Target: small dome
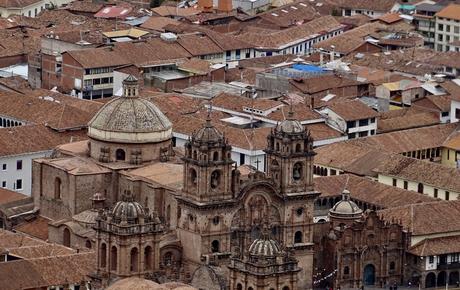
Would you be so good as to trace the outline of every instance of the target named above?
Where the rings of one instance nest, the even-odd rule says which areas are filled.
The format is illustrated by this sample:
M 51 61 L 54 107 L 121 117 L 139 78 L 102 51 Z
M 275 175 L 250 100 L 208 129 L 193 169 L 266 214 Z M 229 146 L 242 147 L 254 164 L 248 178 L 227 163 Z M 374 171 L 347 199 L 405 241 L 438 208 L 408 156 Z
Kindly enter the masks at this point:
M 131 96 L 124 95 L 109 102 L 100 109 L 91 120 L 88 125 L 88 136 L 95 139 L 108 142 L 131 143 L 155 143 L 171 139 L 172 135 L 172 125 L 168 118 L 151 102 L 145 99 L 139 98 L 137 95 Z M 132 83 L 136 83 L 138 81 L 134 78 L 133 80 L 127 79 L 123 82 L 124 88 Z
M 214 127 L 211 123 L 211 120 L 208 118 L 206 121 L 205 126 L 204 126 L 197 131 L 193 136 L 193 141 L 201 143 L 217 143 L 223 140 L 223 136 L 221 132 Z
M 161 286 L 161 285 L 150 280 L 140 278 L 136 277 L 129 277 L 131 278 L 127 278 L 117 281 L 107 288 L 107 290 L 124 290 L 128 289 L 133 290 L 167 290 L 167 288 Z
M 276 126 L 276 130 L 280 132 L 291 134 L 297 134 L 305 132 L 305 128 L 304 127 L 299 121 L 294 118 L 293 113 L 294 112 L 290 111 L 287 118 Z
M 350 218 L 354 219 L 356 218 L 360 218 L 363 212 L 351 199 L 350 201 L 350 193 L 349 191 L 345 189 L 342 194 L 342 200 L 336 203 L 330 211 L 329 211 L 331 216 L 339 218 Z
M 129 223 L 137 223 L 138 218 L 145 217 L 146 214 L 144 208 L 139 203 L 134 200 L 133 196 L 128 192 L 123 195 L 123 200 L 116 203 L 112 210 L 112 214 L 115 222 L 119 222 L 125 220 Z
M 253 256 L 266 257 L 273 257 L 277 255 L 281 252 L 281 249 L 279 245 L 275 240 L 268 238 L 261 238 L 253 241 L 249 248 L 249 255 Z

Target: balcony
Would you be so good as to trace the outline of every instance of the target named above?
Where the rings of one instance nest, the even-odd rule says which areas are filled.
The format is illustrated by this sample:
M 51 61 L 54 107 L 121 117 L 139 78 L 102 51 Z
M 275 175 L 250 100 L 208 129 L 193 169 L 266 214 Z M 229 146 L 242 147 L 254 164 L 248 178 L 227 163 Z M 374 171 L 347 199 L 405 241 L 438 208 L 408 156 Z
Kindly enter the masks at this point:
M 460 269 L 460 262 L 456 262 L 452 263 L 446 263 L 438 264 L 437 267 L 438 270 L 445 270 Z

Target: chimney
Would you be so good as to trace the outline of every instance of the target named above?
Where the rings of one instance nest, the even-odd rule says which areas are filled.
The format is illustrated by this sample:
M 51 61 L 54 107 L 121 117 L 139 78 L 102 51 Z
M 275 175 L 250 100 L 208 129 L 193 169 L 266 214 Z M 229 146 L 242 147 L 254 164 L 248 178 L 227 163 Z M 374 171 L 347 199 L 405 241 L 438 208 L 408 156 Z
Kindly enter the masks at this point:
M 198 0 L 198 7 L 202 9 L 203 12 L 212 12 L 213 8 L 213 0 Z
M 232 1 L 233 0 L 218 0 L 218 10 L 224 12 L 231 12 L 233 10 Z

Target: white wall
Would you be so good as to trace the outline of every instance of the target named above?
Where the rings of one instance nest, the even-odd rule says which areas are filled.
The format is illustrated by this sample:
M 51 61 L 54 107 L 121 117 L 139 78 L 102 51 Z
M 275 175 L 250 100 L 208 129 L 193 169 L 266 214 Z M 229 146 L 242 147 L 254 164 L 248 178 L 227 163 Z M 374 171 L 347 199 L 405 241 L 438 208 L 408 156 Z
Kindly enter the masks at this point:
M 5 156 L 0 157 L 0 187 L 2 187 L 4 182 L 6 182 L 6 188 L 12 190 L 20 192 L 27 195 L 31 195 L 32 175 L 32 160 L 38 158 L 42 158 L 51 155 L 52 149 L 47 151 L 30 153 L 26 154 Z M 22 180 L 22 189 L 16 189 L 16 182 L 18 179 Z M 17 171 L 17 161 L 22 160 L 22 169 Z M 6 165 L 6 170 L 2 170 L 5 163 Z
M 454 100 L 451 101 L 450 114 L 450 122 L 452 123 L 459 122 L 459 119 L 456 118 L 456 110 L 458 109 L 460 112 L 460 101 Z
M 6 18 L 12 15 L 21 15 L 31 17 L 36 17 L 41 11 L 45 9 L 45 1 L 41 1 L 37 2 L 30 5 L 26 7 L 20 8 L 1 8 L 0 6 L 0 17 Z

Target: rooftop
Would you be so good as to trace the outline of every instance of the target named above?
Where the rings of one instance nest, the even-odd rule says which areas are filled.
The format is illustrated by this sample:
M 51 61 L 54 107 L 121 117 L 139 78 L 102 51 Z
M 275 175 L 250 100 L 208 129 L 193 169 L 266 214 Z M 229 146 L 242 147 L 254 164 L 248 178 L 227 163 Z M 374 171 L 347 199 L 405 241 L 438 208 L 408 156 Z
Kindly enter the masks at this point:
M 438 12 L 436 13 L 436 17 L 448 18 L 449 19 L 460 20 L 460 5 L 456 4 L 451 4 L 449 5 Z
M 378 117 L 378 113 L 369 107 L 359 100 L 348 100 L 350 101 L 337 102 L 327 106 L 328 109 L 332 111 L 338 115 L 346 121 L 351 121 L 363 119 L 374 118 Z
M 433 238 L 429 238 L 425 239 L 418 243 L 412 246 L 409 250 L 410 253 L 416 255 L 420 257 L 433 256 L 437 256 L 447 254 L 457 253 L 460 252 L 460 235 L 456 235 L 454 236 L 450 236 Z

